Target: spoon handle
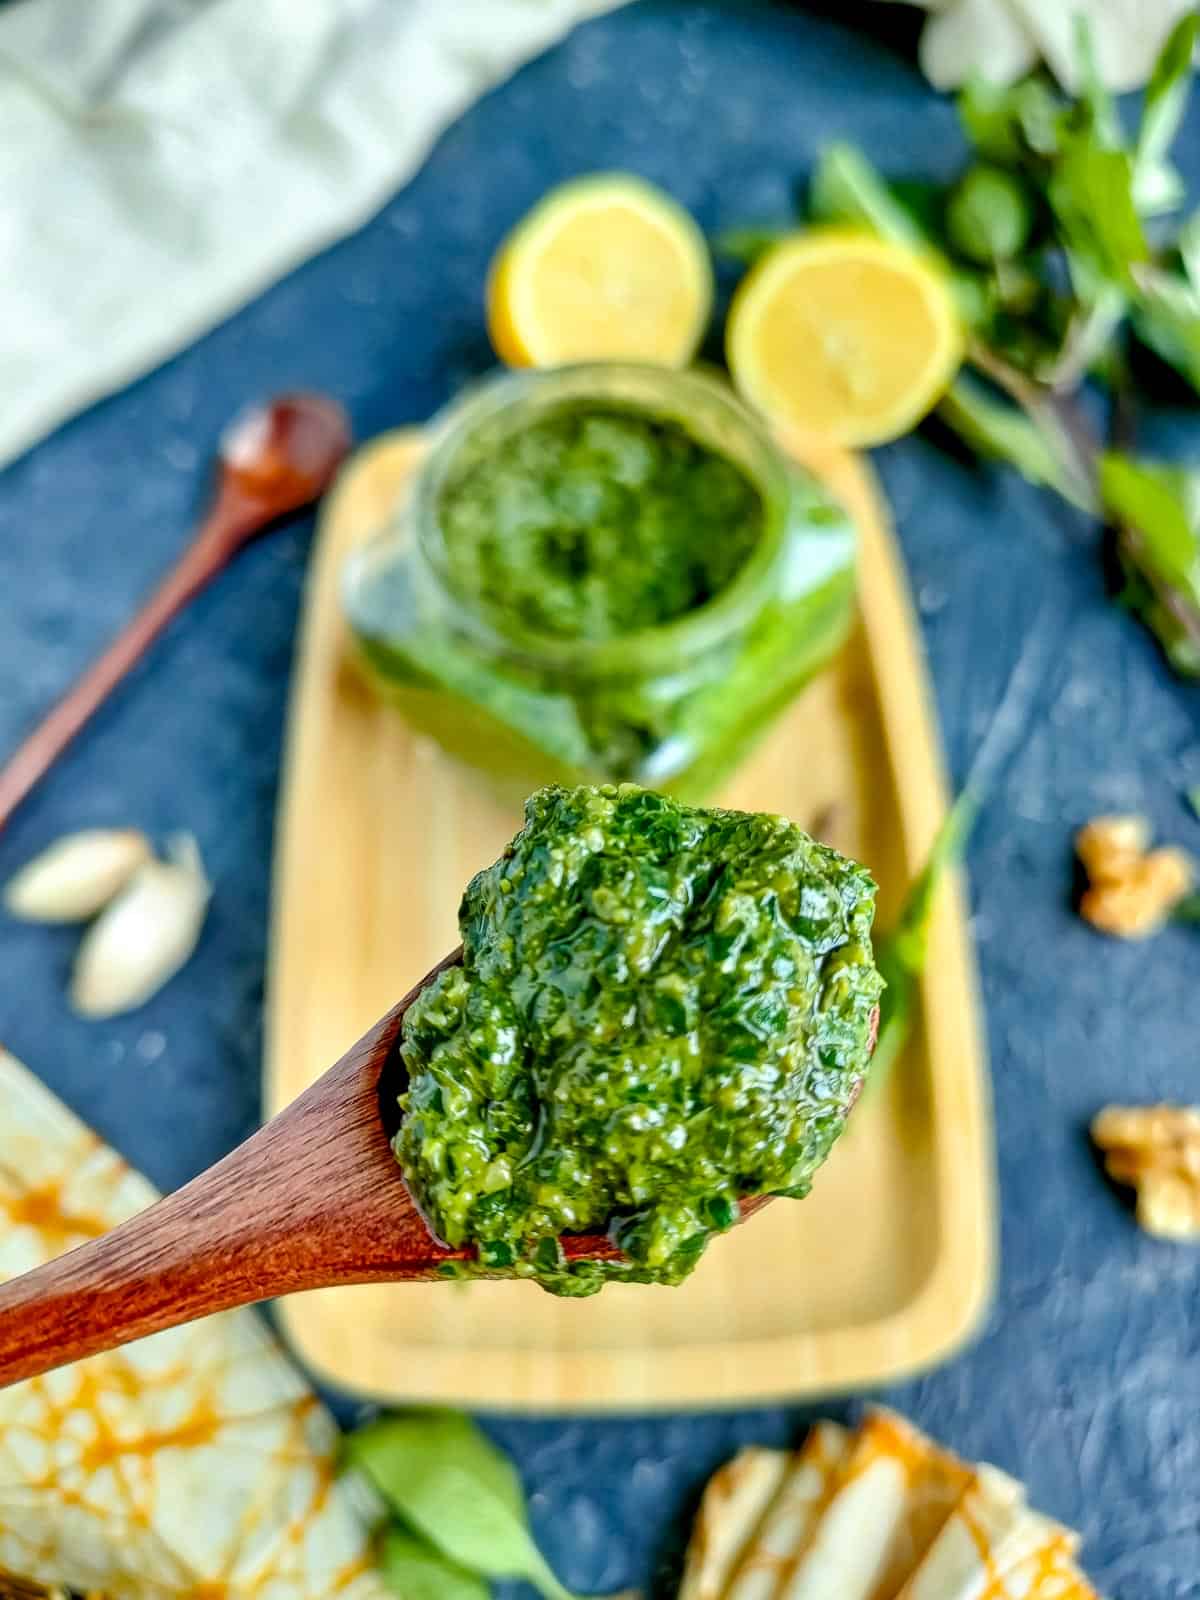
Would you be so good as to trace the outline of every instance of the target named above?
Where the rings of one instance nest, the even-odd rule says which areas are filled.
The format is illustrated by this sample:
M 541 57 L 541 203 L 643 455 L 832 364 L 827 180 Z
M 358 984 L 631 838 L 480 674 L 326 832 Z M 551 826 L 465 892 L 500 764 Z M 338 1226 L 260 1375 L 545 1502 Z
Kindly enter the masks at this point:
M 395 1043 L 408 996 L 303 1095 L 217 1165 L 109 1233 L 0 1286 L 0 1387 L 209 1314 L 321 1285 L 437 1276 L 438 1265 L 456 1257 L 432 1237 L 400 1178 L 378 1113 L 378 1076 Z
M 116 686 L 136 664 L 163 629 L 224 566 L 237 548 L 235 533 L 244 510 L 235 498 L 221 495 L 196 531 L 191 541 L 141 609 L 0 768 L 0 828 Z

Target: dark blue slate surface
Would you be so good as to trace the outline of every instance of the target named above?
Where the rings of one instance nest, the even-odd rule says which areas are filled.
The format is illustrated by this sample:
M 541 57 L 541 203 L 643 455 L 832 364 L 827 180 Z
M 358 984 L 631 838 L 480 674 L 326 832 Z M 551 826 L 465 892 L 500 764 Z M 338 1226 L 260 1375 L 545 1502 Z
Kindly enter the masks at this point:
M 1107 1099 L 1197 1098 L 1200 936 L 1177 930 L 1142 948 L 1099 941 L 1071 913 L 1071 828 L 1102 808 L 1146 809 L 1165 835 L 1200 851 L 1200 827 L 1181 797 L 1200 777 L 1200 692 L 1173 681 L 1142 631 L 1105 598 L 1093 529 L 1010 476 L 961 462 L 920 438 L 880 452 L 930 647 L 951 768 L 960 777 L 1036 618 L 1050 658 L 1023 743 L 985 813 L 969 858 L 996 1090 L 1004 1253 L 995 1312 L 969 1354 L 886 1397 L 967 1455 L 987 1457 L 1028 1478 L 1037 1502 L 1086 1531 L 1088 1564 L 1102 1588 L 1132 1600 L 1200 1595 L 1200 1253 L 1146 1240 L 1097 1171 L 1084 1134 L 1089 1115 Z M 422 174 L 365 231 L 302 269 L 172 364 L 71 424 L 0 477 L 0 749 L 8 748 L 115 628 L 170 558 L 203 496 L 206 463 L 221 425 L 242 402 L 294 383 L 329 388 L 351 407 L 359 435 L 422 417 L 488 360 L 479 305 L 485 264 L 503 229 L 553 181 L 587 168 L 631 167 L 665 184 L 709 226 L 786 216 L 796 180 L 824 138 L 853 136 L 890 170 L 951 171 L 961 151 L 951 108 L 923 85 L 900 46 L 912 33 L 900 10 L 855 12 L 891 39 L 781 5 L 648 0 L 581 32 L 481 104 L 443 139 Z M 161 1186 L 176 1185 L 247 1133 L 257 1116 L 261 1001 L 273 804 L 294 623 L 311 528 L 303 523 L 253 550 L 181 622 L 0 839 L 0 878 L 63 829 L 135 820 L 158 834 L 185 826 L 198 834 L 217 892 L 199 953 L 185 973 L 138 1015 L 99 1026 L 72 1020 L 61 995 L 74 935 L 0 927 L 0 1037 Z M 542 1539 L 568 1583 L 600 1591 L 667 1571 L 704 1475 L 740 1443 L 795 1438 L 807 1413 L 778 1409 L 729 1416 L 491 1424 L 527 1469 Z M 1163 411 L 1155 430 L 1176 451 L 1200 446 L 1193 416 Z M 1184 147 L 1193 185 L 1200 179 L 1200 122 L 1192 117 Z

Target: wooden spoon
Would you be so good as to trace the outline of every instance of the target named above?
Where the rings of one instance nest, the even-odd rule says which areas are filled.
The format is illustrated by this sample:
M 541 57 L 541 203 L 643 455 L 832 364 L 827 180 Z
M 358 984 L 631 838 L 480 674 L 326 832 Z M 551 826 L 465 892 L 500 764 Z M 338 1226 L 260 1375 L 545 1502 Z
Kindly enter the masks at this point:
M 281 519 L 318 499 L 328 487 L 351 445 L 349 423 L 339 404 L 319 394 L 297 393 L 282 396 L 237 418 L 220 441 L 218 487 L 210 510 L 179 559 L 141 610 L 0 769 L 0 827 L 172 618 L 221 571 L 242 548 Z
M 462 958 L 458 950 L 439 964 L 306 1092 L 233 1152 L 183 1187 L 109 1233 L 0 1286 L 0 1387 L 205 1315 L 293 1292 L 326 1286 L 382 1280 L 421 1280 L 454 1275 L 454 1264 L 470 1260 L 472 1247 L 450 1248 L 435 1237 L 404 1183 L 390 1147 L 387 1120 L 404 1075 L 397 1048 L 403 1014 L 426 983 Z M 568 1260 L 619 1260 L 620 1252 L 605 1235 L 567 1235 L 561 1241 Z M 771 1197 L 759 1196 L 743 1202 L 742 1216 L 751 1215 Z

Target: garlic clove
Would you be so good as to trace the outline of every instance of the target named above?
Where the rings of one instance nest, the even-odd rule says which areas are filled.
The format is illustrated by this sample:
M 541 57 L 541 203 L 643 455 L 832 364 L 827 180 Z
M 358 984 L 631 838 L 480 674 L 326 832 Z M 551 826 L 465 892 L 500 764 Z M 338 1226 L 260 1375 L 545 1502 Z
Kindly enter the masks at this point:
M 186 963 L 198 941 L 211 892 L 194 838 L 180 835 L 170 846 L 168 860 L 148 859 L 138 870 L 83 937 L 77 956 L 69 995 L 74 1009 L 82 1016 L 100 1019 L 138 1008 L 155 993 Z
M 149 841 L 138 829 L 89 829 L 62 836 L 15 874 L 4 891 L 4 906 L 14 916 L 29 921 L 63 923 L 84 920 L 101 910 L 151 856 Z

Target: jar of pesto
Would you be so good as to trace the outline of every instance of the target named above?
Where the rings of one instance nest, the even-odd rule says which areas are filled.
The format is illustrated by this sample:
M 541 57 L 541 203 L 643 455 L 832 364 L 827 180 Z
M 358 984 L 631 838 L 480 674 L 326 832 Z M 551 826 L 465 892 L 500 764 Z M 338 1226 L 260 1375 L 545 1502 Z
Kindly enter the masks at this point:
M 724 382 L 710 375 L 631 365 L 593 364 L 494 377 L 436 419 L 428 456 L 386 530 L 349 560 L 344 601 L 358 651 L 372 680 L 414 726 L 459 760 L 483 772 L 506 797 L 521 797 L 542 784 L 630 780 L 695 801 L 710 796 L 799 687 L 827 662 L 847 631 L 853 613 L 855 539 L 846 516 L 814 481 L 786 460 Z

